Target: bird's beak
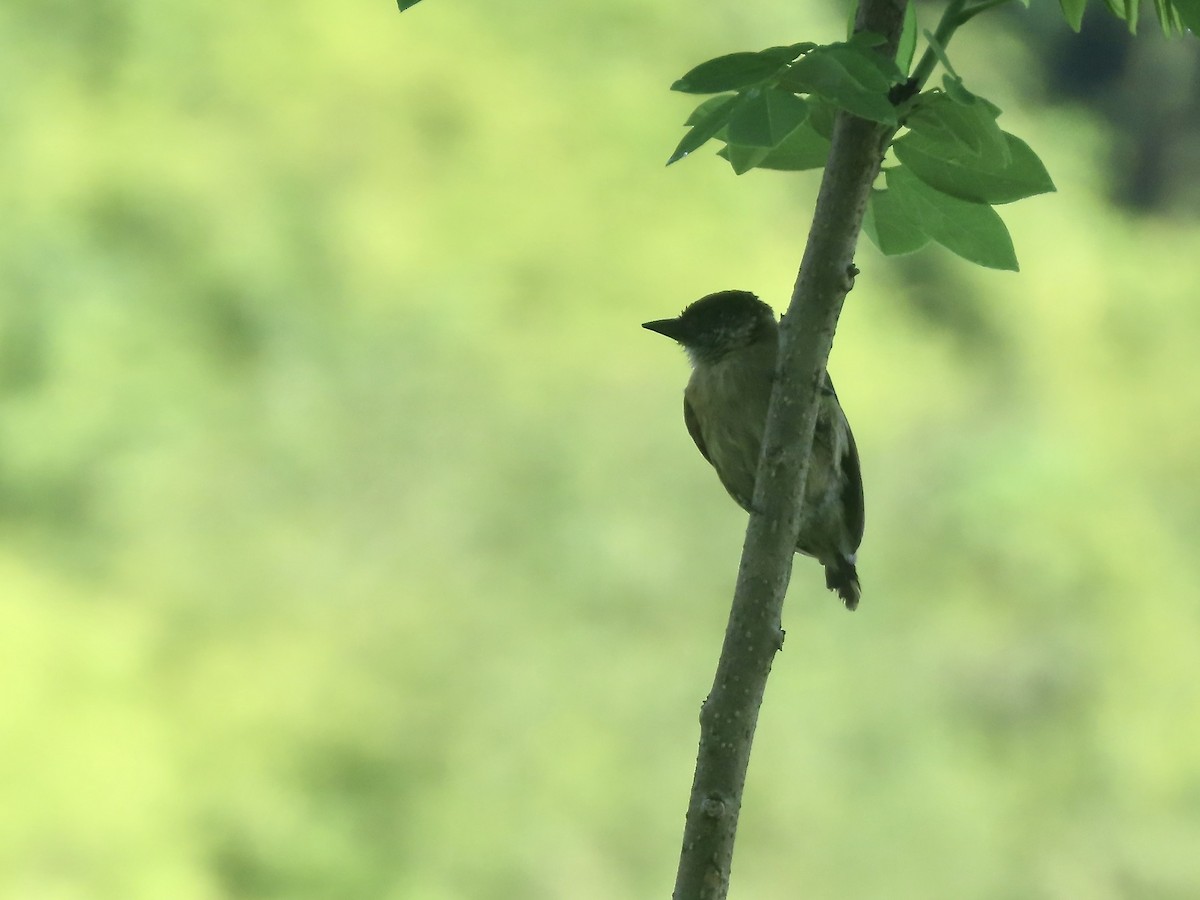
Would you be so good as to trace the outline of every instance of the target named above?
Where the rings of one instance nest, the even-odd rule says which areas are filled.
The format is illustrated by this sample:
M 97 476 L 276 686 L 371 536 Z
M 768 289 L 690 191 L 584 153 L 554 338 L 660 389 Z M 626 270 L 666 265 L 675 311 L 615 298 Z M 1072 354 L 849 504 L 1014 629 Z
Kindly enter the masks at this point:
M 681 323 L 679 318 L 671 318 L 642 323 L 642 327 L 670 338 L 677 341 L 681 341 L 682 333 Z

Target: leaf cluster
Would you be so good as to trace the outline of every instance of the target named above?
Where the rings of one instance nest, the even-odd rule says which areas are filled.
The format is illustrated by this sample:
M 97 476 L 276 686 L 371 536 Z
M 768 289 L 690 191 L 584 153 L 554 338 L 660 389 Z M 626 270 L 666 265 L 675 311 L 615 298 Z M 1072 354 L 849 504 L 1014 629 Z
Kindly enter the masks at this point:
M 903 134 L 893 140 L 882 174 L 883 186 L 872 191 L 863 230 L 886 255 L 910 253 L 933 241 L 972 262 L 991 268 L 1016 270 L 1017 262 L 1008 229 L 993 207 L 1056 189 L 1038 155 L 1021 139 L 1001 129 L 997 121 L 1001 110 L 983 98 L 969 94 L 958 80 L 947 74 L 943 87 L 918 94 L 905 118 Z
M 998 127 L 999 107 L 966 89 L 944 49 L 955 31 L 973 18 L 1012 0 L 950 0 L 934 32 L 924 31 L 927 47 L 919 62 L 913 67 L 918 32 L 915 6 L 909 3 L 896 57 L 879 52 L 884 38 L 866 31 L 829 45 L 804 42 L 721 55 L 695 66 L 671 86 L 678 92 L 713 95 L 696 106 L 684 123 L 688 129 L 669 158 L 668 165 L 686 157 L 714 138 L 724 144 L 718 152 L 739 176 L 754 168 L 793 171 L 823 168 L 829 156 L 834 119 L 838 110 L 878 123 L 887 130 L 887 151 L 880 184 L 872 193 L 863 230 L 886 255 L 914 252 L 932 241 L 981 266 L 1014 270 L 1018 267 L 1010 235 L 994 206 L 1056 189 L 1044 166 L 1029 145 Z M 1153 0 L 1156 17 L 1165 32 L 1200 31 L 1200 0 Z M 1141 11 L 1140 0 L 1103 0 L 1110 11 L 1135 31 Z M 1065 21 L 1079 31 L 1088 0 L 1059 0 Z M 929 77 L 939 63 L 945 71 L 940 87 L 925 89 Z M 419 0 L 396 0 L 402 12 Z
M 1153 0 L 1155 16 L 1164 32 L 1168 34 L 1189 31 L 1200 34 L 1200 0 Z M 1105 5 L 1118 18 L 1126 22 L 1131 33 L 1136 33 L 1142 7 L 1139 0 L 1104 0 Z M 1061 9 L 1067 22 L 1075 31 L 1079 32 L 1088 0 L 1060 0 Z
M 881 39 L 870 35 L 857 35 L 846 42 L 823 45 L 800 43 L 753 52 L 731 53 L 699 64 L 672 85 L 673 90 L 695 94 L 718 94 L 697 106 L 685 123 L 690 128 L 668 160 L 668 165 L 684 158 L 714 137 L 726 144 L 720 152 L 738 175 L 755 168 L 796 171 L 823 167 L 827 159 L 834 116 L 839 107 L 881 124 L 898 125 L 896 110 L 888 98 L 889 90 L 905 78 L 894 61 L 870 50 Z
M 953 67 L 938 36 L 926 31 L 928 62 L 922 60 L 912 77 L 907 75 L 916 49 L 917 17 L 910 6 L 896 58 L 879 53 L 880 36 L 858 33 L 846 41 L 823 45 L 803 43 L 724 55 L 699 64 L 671 86 L 684 93 L 715 94 L 698 105 L 685 122 L 688 130 L 667 162 L 675 163 L 714 138 L 725 145 L 717 152 L 740 175 L 754 168 L 797 171 L 824 167 L 828 157 L 834 118 L 839 110 L 883 125 L 889 142 L 879 186 L 873 191 L 863 230 L 886 255 L 910 253 L 934 241 L 968 260 L 987 267 L 1016 270 L 1017 263 L 1010 235 L 994 206 L 1054 190 L 1053 182 L 1037 155 L 1025 142 L 999 128 L 1000 110 L 996 105 L 968 90 Z M 928 69 L 939 63 L 946 71 L 939 86 L 920 91 Z

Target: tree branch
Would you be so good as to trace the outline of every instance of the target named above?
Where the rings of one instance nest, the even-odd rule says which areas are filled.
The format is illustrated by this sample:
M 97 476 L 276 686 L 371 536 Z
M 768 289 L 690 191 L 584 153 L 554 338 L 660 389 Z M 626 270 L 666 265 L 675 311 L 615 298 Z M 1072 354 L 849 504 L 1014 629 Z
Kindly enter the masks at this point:
M 753 504 L 731 611 L 714 683 L 701 712 L 701 738 L 674 895 L 675 900 L 721 900 L 727 896 L 733 849 L 751 745 L 774 653 L 782 646 L 781 611 L 791 569 L 816 418 L 818 394 L 841 308 L 854 277 L 853 256 L 870 192 L 892 129 L 842 113 L 838 117 L 805 252 L 781 331 L 778 370 L 768 415 Z M 895 57 L 907 0 L 859 0 L 855 31 L 871 31 L 886 37 L 879 51 Z

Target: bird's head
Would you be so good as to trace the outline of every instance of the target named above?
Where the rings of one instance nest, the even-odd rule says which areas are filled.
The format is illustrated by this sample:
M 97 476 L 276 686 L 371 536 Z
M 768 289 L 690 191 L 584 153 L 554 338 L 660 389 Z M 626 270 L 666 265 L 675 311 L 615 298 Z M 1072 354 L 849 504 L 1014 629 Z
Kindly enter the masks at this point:
M 643 327 L 673 339 L 685 348 L 694 363 L 715 363 L 731 352 L 750 346 L 764 340 L 776 340 L 777 324 L 774 313 L 768 305 L 748 291 L 728 290 L 707 295 L 689 305 L 678 317 L 643 323 Z

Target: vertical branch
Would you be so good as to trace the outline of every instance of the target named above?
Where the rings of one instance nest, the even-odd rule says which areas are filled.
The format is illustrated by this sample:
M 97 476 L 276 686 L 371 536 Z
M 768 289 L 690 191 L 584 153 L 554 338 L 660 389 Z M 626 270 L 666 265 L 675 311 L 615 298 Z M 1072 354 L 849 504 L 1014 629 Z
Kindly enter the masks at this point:
M 781 613 L 799 527 L 800 507 L 816 421 L 818 393 L 843 301 L 853 281 L 853 256 L 870 192 L 891 129 L 844 113 L 839 114 L 804 256 L 780 336 L 779 366 L 768 415 L 753 504 L 731 610 L 714 684 L 701 712 L 701 737 L 674 894 L 675 900 L 721 900 L 727 895 L 734 843 L 752 742 L 773 654 L 782 646 Z M 887 41 L 879 50 L 894 57 L 908 0 L 859 0 L 855 30 L 881 33 Z

